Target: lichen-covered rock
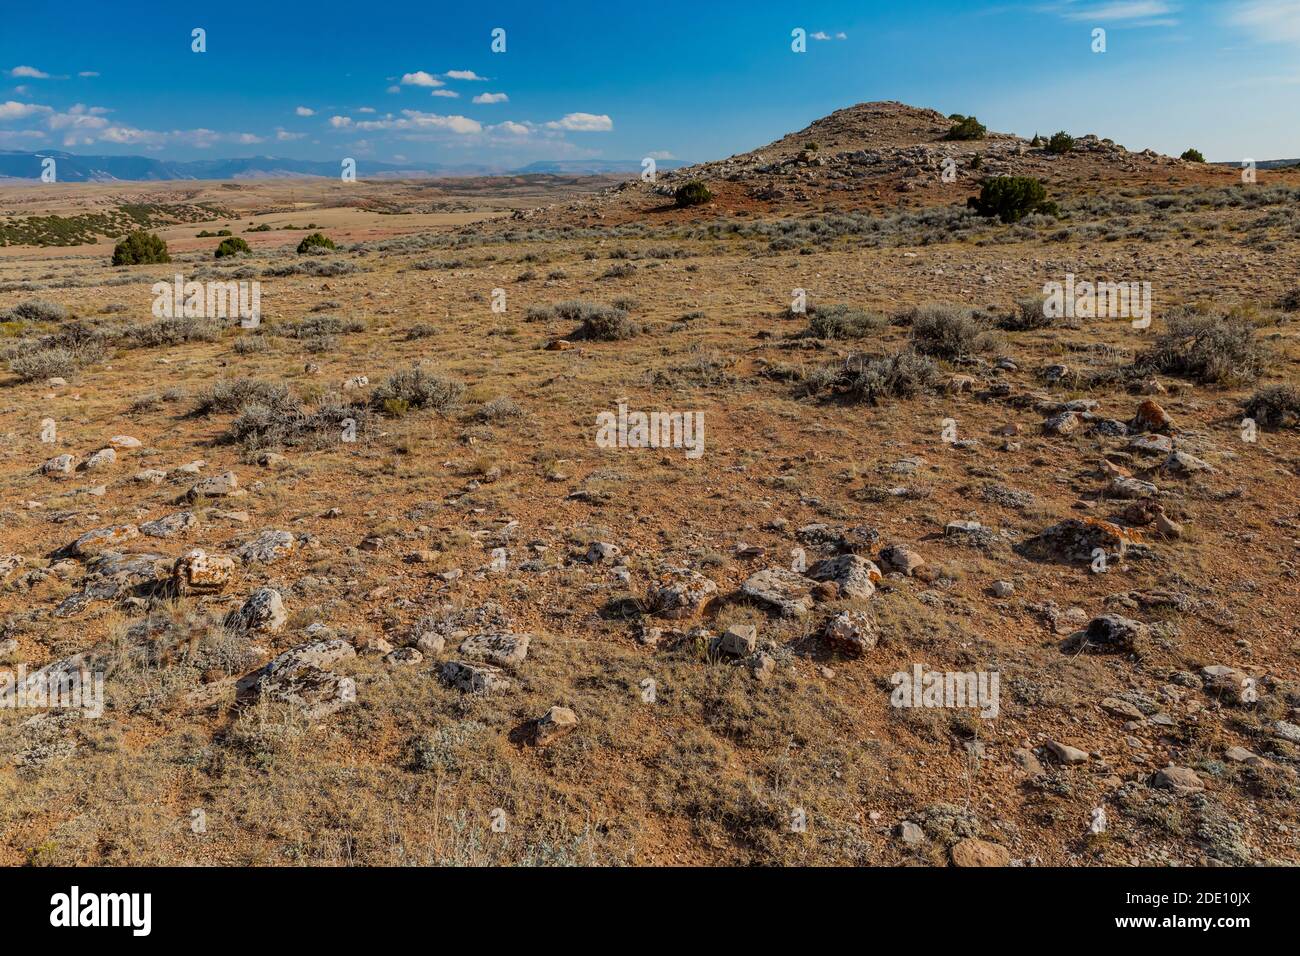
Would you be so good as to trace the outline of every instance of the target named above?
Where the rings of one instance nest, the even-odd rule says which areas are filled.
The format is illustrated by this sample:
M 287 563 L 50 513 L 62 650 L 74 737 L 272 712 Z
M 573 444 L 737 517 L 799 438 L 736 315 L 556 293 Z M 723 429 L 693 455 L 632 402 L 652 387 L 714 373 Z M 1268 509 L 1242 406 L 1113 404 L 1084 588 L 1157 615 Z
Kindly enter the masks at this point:
M 841 594 L 849 597 L 862 598 L 870 597 L 875 591 L 875 582 L 882 579 L 881 571 L 874 563 L 856 554 L 850 553 L 827 559 L 818 562 L 808 569 L 807 576 L 815 581 L 829 581 L 838 585 Z
M 752 625 L 741 625 L 737 624 L 728 627 L 718 640 L 718 651 L 723 654 L 735 656 L 747 656 L 755 651 L 757 644 L 757 628 Z
M 841 650 L 854 657 L 860 657 L 876 646 L 878 639 L 878 631 L 874 619 L 864 611 L 849 611 L 840 613 L 827 622 L 824 633 L 828 641 Z
M 244 564 L 271 564 L 291 554 L 296 546 L 296 539 L 291 532 L 280 530 L 267 530 L 262 532 L 255 538 L 245 543 L 236 550 L 236 554 Z
M 238 478 L 232 470 L 220 474 L 207 477 L 197 482 L 189 489 L 188 496 L 191 501 L 211 497 L 225 497 L 234 494 L 238 487 Z
M 139 536 L 139 529 L 134 525 L 122 525 L 101 527 L 86 532 L 64 550 L 74 557 L 84 557 L 111 549 L 115 549 Z
M 75 456 L 65 453 L 49 459 L 42 464 L 39 470 L 41 474 L 57 478 L 62 478 L 70 476 L 74 473 L 76 462 Z
M 275 633 L 282 628 L 287 618 L 280 593 L 273 588 L 263 587 L 252 592 L 242 606 L 228 615 L 225 622 L 227 628 L 238 633 L 257 632 Z
M 531 638 L 529 634 L 497 633 L 482 633 L 469 636 L 460 644 L 460 653 L 468 658 L 486 661 L 499 666 L 514 667 L 522 663 L 527 655 Z
M 139 529 L 143 534 L 160 538 L 170 538 L 181 534 L 197 525 L 198 520 L 194 513 L 189 511 L 180 511 L 140 525 Z
M 707 577 L 690 569 L 672 568 L 663 572 L 656 583 L 648 589 L 647 603 L 652 613 L 668 619 L 679 619 L 691 617 L 699 613 L 708 600 L 717 592 L 717 585 Z
M 173 580 L 179 593 L 218 593 L 231 581 L 236 564 L 230 556 L 215 554 L 210 554 L 202 549 L 192 549 L 179 557 L 175 562 L 172 573 Z
M 110 447 L 106 447 L 95 452 L 88 457 L 80 466 L 83 471 L 94 471 L 108 466 L 116 462 L 117 458 L 116 451 Z
M 783 568 L 773 568 L 757 572 L 749 577 L 741 586 L 741 594 L 777 611 L 784 617 L 795 617 L 807 614 L 813 605 L 812 581 L 804 576 Z
M 447 684 L 466 693 L 488 693 L 506 690 L 512 687 L 512 683 L 501 669 L 488 664 L 475 664 L 459 661 L 449 661 L 444 664 L 441 670 L 441 677 Z

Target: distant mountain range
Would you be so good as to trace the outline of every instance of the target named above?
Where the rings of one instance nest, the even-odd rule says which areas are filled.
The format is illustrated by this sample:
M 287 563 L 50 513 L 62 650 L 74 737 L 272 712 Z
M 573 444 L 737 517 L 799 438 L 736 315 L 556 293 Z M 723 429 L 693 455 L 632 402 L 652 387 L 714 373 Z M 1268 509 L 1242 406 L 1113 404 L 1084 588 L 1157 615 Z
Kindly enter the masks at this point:
M 335 178 L 341 174 L 341 160 L 321 161 L 268 157 L 182 161 L 170 161 L 138 156 L 96 156 L 78 155 L 56 150 L 33 152 L 0 150 L 0 178 L 40 180 L 43 159 L 51 156 L 56 162 L 57 182 L 166 181 L 175 180 L 228 180 L 307 177 L 312 176 Z M 487 165 L 395 164 L 358 160 L 356 173 L 361 178 L 425 178 L 541 174 L 570 175 L 636 173 L 641 171 L 641 160 L 574 160 L 540 161 L 518 168 L 499 167 Z M 656 162 L 660 169 L 673 169 L 685 164 L 679 161 L 661 160 Z
M 1285 159 L 1256 161 L 1255 165 L 1256 169 L 1264 170 L 1290 167 L 1300 165 L 1300 158 L 1296 159 Z M 1214 165 L 1224 166 L 1238 168 L 1242 165 L 1240 161 L 1232 162 L 1216 162 Z

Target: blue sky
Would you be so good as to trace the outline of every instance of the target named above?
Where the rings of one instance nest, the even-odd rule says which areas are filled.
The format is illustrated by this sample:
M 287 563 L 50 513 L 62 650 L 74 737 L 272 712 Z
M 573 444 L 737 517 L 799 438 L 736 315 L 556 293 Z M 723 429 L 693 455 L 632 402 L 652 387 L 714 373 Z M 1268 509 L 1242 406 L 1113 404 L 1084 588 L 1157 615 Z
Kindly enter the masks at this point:
M 751 149 L 855 102 L 889 99 L 977 116 L 992 129 L 1027 134 L 1060 130 L 1109 136 L 1129 147 L 1177 154 L 1192 144 L 1216 161 L 1300 156 L 1300 0 L 1044 0 L 1038 3 L 860 2 L 789 3 L 719 0 L 687 5 L 640 2 L 465 3 L 317 0 L 307 3 L 202 4 L 143 0 L 7 0 L 0 29 L 0 149 L 63 149 L 77 153 L 139 154 L 174 159 L 260 155 L 514 165 L 538 159 L 673 157 L 697 162 Z M 807 30 L 807 53 L 791 52 L 791 30 Z M 194 27 L 206 29 L 207 53 L 190 51 Z M 491 30 L 506 30 L 506 53 L 491 52 Z M 1092 30 L 1106 29 L 1106 53 L 1092 52 Z

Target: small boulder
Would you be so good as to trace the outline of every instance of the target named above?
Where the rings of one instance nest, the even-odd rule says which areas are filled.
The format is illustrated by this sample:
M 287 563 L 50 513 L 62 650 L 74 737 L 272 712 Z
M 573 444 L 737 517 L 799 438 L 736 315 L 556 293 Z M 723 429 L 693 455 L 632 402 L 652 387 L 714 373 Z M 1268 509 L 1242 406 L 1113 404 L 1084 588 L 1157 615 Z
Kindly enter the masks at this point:
M 835 616 L 827 623 L 824 633 L 829 642 L 851 656 L 860 657 L 876 646 L 878 641 L 878 632 L 875 621 L 864 611 L 846 611 Z
M 227 628 L 238 633 L 256 632 L 273 633 L 278 632 L 283 626 L 287 618 L 280 593 L 272 588 L 264 587 L 253 591 L 245 602 L 239 609 L 228 614 L 225 623 Z
M 741 594 L 777 611 L 784 617 L 798 617 L 808 613 L 813 604 L 812 583 L 808 578 L 784 568 L 772 568 L 752 574 L 741 586 Z
M 579 721 L 575 712 L 569 708 L 557 705 L 550 708 L 547 713 L 537 720 L 535 730 L 535 741 L 538 746 L 546 746 L 571 732 L 577 727 Z
M 952 865 L 959 867 L 1007 867 L 1011 861 L 1009 851 L 999 845 L 975 838 L 965 838 L 954 844 L 951 850 Z

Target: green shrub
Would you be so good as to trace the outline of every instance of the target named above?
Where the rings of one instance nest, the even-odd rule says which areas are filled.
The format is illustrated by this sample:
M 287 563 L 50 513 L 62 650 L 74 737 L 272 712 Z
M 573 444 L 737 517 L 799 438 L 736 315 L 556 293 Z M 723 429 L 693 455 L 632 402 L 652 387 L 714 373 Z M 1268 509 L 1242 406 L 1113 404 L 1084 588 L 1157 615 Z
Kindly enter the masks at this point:
M 1252 382 L 1262 375 L 1268 365 L 1268 352 L 1255 338 L 1255 327 L 1242 319 L 1210 314 L 1189 312 L 1169 318 L 1165 331 L 1158 336 L 1151 350 L 1139 356 L 1134 363 L 1137 368 L 1184 376 L 1203 383 L 1228 385 Z
M 805 334 L 811 337 L 825 339 L 853 339 L 862 338 L 886 325 L 887 321 L 883 316 L 867 312 L 861 309 L 842 304 L 825 306 L 807 306 L 808 326 Z
M 1180 157 L 1182 160 L 1194 163 L 1205 163 L 1204 155 L 1198 150 L 1194 148 L 1188 148 Z
M 62 377 L 70 375 L 79 365 L 76 354 L 73 350 L 57 346 L 50 348 L 44 348 L 31 351 L 14 358 L 9 363 L 10 370 L 23 381 L 35 381 L 57 376 Z
M 248 254 L 252 251 L 249 245 L 244 239 L 237 237 L 223 239 L 217 247 L 215 253 L 215 257 L 218 258 L 233 256 L 241 253 Z
M 1258 425 L 1265 428 L 1300 427 L 1300 387 L 1284 384 L 1266 387 L 1254 393 L 1244 404 L 1244 411 L 1247 416 L 1255 420 Z
M 944 138 L 948 140 L 960 141 L 979 140 L 985 138 L 988 129 L 973 116 L 967 117 L 963 116 L 951 127 Z
M 68 311 L 64 306 L 44 300 L 37 299 L 25 301 L 14 306 L 0 316 L 0 320 L 8 322 L 60 322 L 68 318 Z
M 171 261 L 166 244 L 158 235 L 142 230 L 137 230 L 130 233 L 115 246 L 112 261 L 113 266 L 145 264 L 167 263 Z
M 937 390 L 940 380 L 939 369 L 932 360 L 909 349 L 884 357 L 876 357 L 860 354 L 849 355 L 839 366 L 830 366 L 813 376 L 813 391 L 825 385 L 837 396 L 849 401 L 875 405 L 888 398 L 908 399 L 926 391 Z
M 392 375 L 372 392 L 371 401 L 376 408 L 387 411 L 389 402 L 393 400 L 405 402 L 407 408 L 426 408 L 441 412 L 451 411 L 460 403 L 464 393 L 464 387 L 461 383 L 435 375 L 417 366 L 408 370 L 400 371 Z
M 949 360 L 962 358 L 976 351 L 985 350 L 990 344 L 990 338 L 984 325 L 974 319 L 969 311 L 945 306 L 926 306 L 916 311 L 913 317 L 911 339 L 912 348 L 919 354 Z
M 709 189 L 701 182 L 696 179 L 679 186 L 675 193 L 676 205 L 682 208 L 700 205 L 711 201 L 713 197 Z
M 1055 204 L 1048 201 L 1045 188 L 1039 180 L 1029 177 L 1004 177 L 987 178 L 981 185 L 981 195 L 968 199 L 968 206 L 982 216 L 997 217 L 1004 223 L 1017 222 L 1033 212 L 1040 212 L 1055 215 L 1057 211 Z
M 1019 298 L 1012 312 L 998 319 L 998 327 L 1007 331 L 1024 331 L 1048 327 L 1054 324 L 1054 319 L 1046 315 L 1045 298 L 1041 295 Z
M 580 321 L 580 325 L 569 337 L 573 339 L 580 339 L 596 341 L 613 341 L 627 339 L 638 335 L 642 330 L 641 326 L 630 318 L 629 314 L 624 310 L 609 306 L 580 303 L 581 309 L 575 317 Z M 557 313 L 566 318 L 571 317 L 565 314 L 565 306 L 570 306 L 574 303 L 564 303 L 557 307 Z
M 288 387 L 280 383 L 247 378 L 221 379 L 198 393 L 192 415 L 204 416 L 219 412 L 237 412 L 247 405 L 256 405 L 289 414 L 300 412 L 301 406 Z
M 319 250 L 334 250 L 337 248 L 333 240 L 318 232 L 314 232 L 303 238 L 299 244 L 296 251 L 300 254 L 310 253 Z
M 1075 139 L 1063 130 L 1052 135 L 1048 142 L 1046 147 L 1048 152 L 1057 155 L 1062 155 L 1071 152 L 1075 146 Z
M 207 318 L 177 316 L 172 318 L 164 318 L 141 324 L 129 326 L 122 331 L 120 341 L 123 347 L 155 347 L 179 344 L 192 341 L 215 341 L 220 338 L 223 327 L 221 321 Z

